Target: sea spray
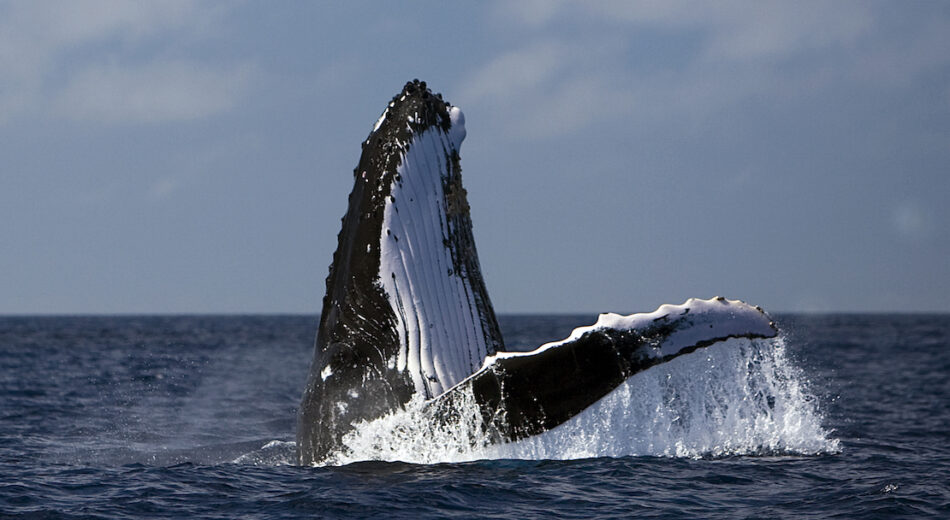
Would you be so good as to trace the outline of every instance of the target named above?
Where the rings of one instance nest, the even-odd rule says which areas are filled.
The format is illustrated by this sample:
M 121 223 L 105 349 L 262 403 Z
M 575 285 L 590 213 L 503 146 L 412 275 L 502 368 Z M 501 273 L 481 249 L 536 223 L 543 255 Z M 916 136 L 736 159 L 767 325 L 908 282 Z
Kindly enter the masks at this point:
M 768 340 L 732 339 L 641 372 L 571 420 L 547 432 L 514 443 L 495 444 L 484 429 L 473 397 L 458 407 L 460 416 L 451 421 L 435 421 L 421 399 L 415 399 L 404 409 L 382 418 L 358 424 L 344 439 L 344 448 L 327 458 L 323 464 L 336 465 L 367 460 L 402 461 L 416 463 L 458 462 L 482 459 L 566 459 L 631 456 L 716 457 L 739 455 L 815 454 L 839 451 L 838 443 L 822 426 L 817 401 L 808 391 L 805 376 L 788 358 L 783 338 Z
M 541 435 L 515 443 L 490 447 L 490 458 L 567 459 L 610 456 L 718 457 L 736 455 L 783 454 L 812 454 L 837 451 L 839 445 L 822 427 L 816 400 L 806 391 L 804 374 L 787 358 L 783 339 L 767 340 L 731 340 L 652 368 L 631 378 L 616 390 L 565 424 Z
M 256 450 L 248 453 L 242 454 L 230 462 L 233 464 L 238 464 L 258 466 L 283 466 L 294 465 L 296 462 L 296 443 L 292 441 L 273 440 L 266 443 Z
M 426 406 L 427 402 L 417 395 L 407 404 L 406 408 L 378 419 L 359 423 L 354 430 L 344 436 L 342 450 L 332 454 L 322 463 L 328 465 L 339 465 L 368 460 L 400 461 L 427 464 L 445 462 L 458 462 L 490 458 L 482 454 L 492 443 L 492 437 L 484 428 L 479 409 L 471 393 L 459 393 L 456 399 L 452 421 L 436 420 L 432 409 Z

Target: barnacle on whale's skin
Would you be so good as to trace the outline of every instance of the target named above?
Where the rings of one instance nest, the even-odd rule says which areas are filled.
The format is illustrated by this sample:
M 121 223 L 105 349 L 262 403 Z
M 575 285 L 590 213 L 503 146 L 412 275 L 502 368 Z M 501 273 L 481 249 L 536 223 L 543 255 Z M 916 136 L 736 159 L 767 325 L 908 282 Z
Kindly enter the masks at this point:
M 466 134 L 463 113 L 415 79 L 391 99 L 362 146 L 362 154 L 353 174 L 354 183 L 328 276 L 311 371 L 298 415 L 297 442 L 300 463 L 316 464 L 341 447 L 341 438 L 359 422 L 378 418 L 403 407 L 416 395 L 429 400 L 434 420 L 451 420 L 458 392 L 473 394 L 494 440 L 501 442 L 536 434 L 565 422 L 640 370 L 720 340 L 736 337 L 774 337 L 775 329 L 762 310 L 723 298 L 688 301 L 679 306 L 663 305 L 654 313 L 625 316 L 603 314 L 595 325 L 579 328 L 566 340 L 543 345 L 531 353 L 507 353 L 480 269 L 467 196 L 462 181 L 459 150 Z

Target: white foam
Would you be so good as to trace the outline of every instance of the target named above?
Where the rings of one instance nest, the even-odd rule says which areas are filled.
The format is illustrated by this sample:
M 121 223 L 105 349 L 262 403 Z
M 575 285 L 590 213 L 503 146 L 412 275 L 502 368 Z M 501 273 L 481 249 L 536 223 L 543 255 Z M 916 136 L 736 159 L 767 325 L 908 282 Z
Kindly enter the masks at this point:
M 463 419 L 447 425 L 434 420 L 425 414 L 423 399 L 416 397 L 405 409 L 379 419 L 358 424 L 344 439 L 344 450 L 331 455 L 325 463 L 335 465 L 367 460 L 405 461 L 415 463 L 459 462 L 482 459 L 566 459 L 631 456 L 693 457 L 768 454 L 812 454 L 838 452 L 840 443 L 822 428 L 817 402 L 807 389 L 803 374 L 787 358 L 783 339 L 764 340 L 733 339 L 640 372 L 587 410 L 555 429 L 515 443 L 493 445 L 479 428 L 479 413 L 473 398 L 463 409 Z

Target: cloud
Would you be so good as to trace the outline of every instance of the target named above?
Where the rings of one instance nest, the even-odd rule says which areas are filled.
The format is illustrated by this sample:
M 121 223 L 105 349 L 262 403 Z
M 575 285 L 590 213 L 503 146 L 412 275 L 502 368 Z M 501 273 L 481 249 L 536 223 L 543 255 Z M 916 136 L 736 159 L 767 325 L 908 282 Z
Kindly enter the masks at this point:
M 813 100 L 828 93 L 873 92 L 915 85 L 927 75 L 950 66 L 950 54 L 941 51 L 950 45 L 950 23 L 945 16 L 908 15 L 903 21 L 888 5 L 862 2 L 729 2 L 602 1 L 594 2 L 495 3 L 493 22 L 518 34 L 511 45 L 475 69 L 465 81 L 464 94 L 479 103 L 506 106 L 523 117 L 510 131 L 519 137 L 546 138 L 583 126 L 632 116 L 644 124 L 667 124 L 673 115 L 682 123 L 703 121 L 718 114 L 742 112 L 740 104 L 751 101 L 770 106 L 812 106 Z
M 529 26 L 541 26 L 546 24 L 562 13 L 567 4 L 562 0 L 522 0 L 517 2 L 504 2 L 496 3 L 494 8 L 496 18 L 503 20 L 513 20 Z
M 153 62 L 143 66 L 90 66 L 74 76 L 58 95 L 55 104 L 58 113 L 74 119 L 115 123 L 133 122 L 140 123 L 156 123 L 204 118 L 229 110 L 245 92 L 252 71 L 246 66 L 210 69 L 193 62 L 174 61 L 170 62 Z
M 170 196 L 174 192 L 180 188 L 182 182 L 178 179 L 169 177 L 162 177 L 154 182 L 148 189 L 148 195 L 150 199 L 157 200 L 164 199 Z
M 904 201 L 893 209 L 891 221 L 894 231 L 903 239 L 911 241 L 920 241 L 930 237 L 933 230 L 929 213 L 924 207 L 919 204 L 908 201 Z
M 541 27 L 561 21 L 591 21 L 599 24 L 631 28 L 660 28 L 678 30 L 699 30 L 706 34 L 706 51 L 711 57 L 743 59 L 785 55 L 806 50 L 852 43 L 872 29 L 874 18 L 867 3 L 843 1 L 830 4 L 826 2 L 728 1 L 709 3 L 656 0 L 634 2 L 614 0 L 589 2 L 507 2 L 497 5 L 497 19 L 514 21 L 531 27 Z
M 509 91 L 523 91 L 536 88 L 549 82 L 562 67 L 573 59 L 571 47 L 555 41 L 539 41 L 530 43 L 528 46 L 503 53 L 479 68 L 466 83 L 461 95 L 475 99 L 502 96 Z
M 734 59 L 775 58 L 804 51 L 851 44 L 873 28 L 874 19 L 866 3 L 844 1 L 832 3 L 823 2 L 735 1 L 712 3 L 676 2 L 609 2 L 585 4 L 589 15 L 625 22 L 630 25 L 702 30 L 706 35 L 705 55 L 709 59 Z
M 64 116 L 113 122 L 166 121 L 209 116 L 227 109 L 246 84 L 252 67 L 246 63 L 212 63 L 191 58 L 193 46 L 214 39 L 226 10 L 236 4 L 216 4 L 186 1 L 140 2 L 120 0 L 91 0 L 80 2 L 0 2 L 0 124 L 19 117 Z M 224 95 L 223 101 L 199 89 L 208 89 Z M 151 81 L 169 83 L 147 85 Z
M 459 90 L 459 98 L 467 104 L 483 104 L 517 116 L 511 119 L 509 130 L 513 136 L 539 139 L 566 134 L 580 129 L 603 116 L 625 114 L 635 105 L 630 89 L 613 83 L 614 76 L 597 73 L 597 69 L 609 62 L 616 51 L 609 42 L 596 42 L 583 46 L 573 45 L 553 40 L 541 40 L 501 54 L 468 75 Z
M 161 175 L 151 180 L 145 191 L 146 198 L 154 203 L 161 203 L 183 194 L 196 193 L 196 187 L 202 183 L 206 186 L 197 189 L 218 189 L 213 187 L 229 182 L 224 176 L 240 169 L 240 164 L 249 156 L 262 156 L 264 143 L 256 132 L 229 134 L 221 139 L 204 143 L 200 149 L 184 148 L 174 150 L 166 155 Z

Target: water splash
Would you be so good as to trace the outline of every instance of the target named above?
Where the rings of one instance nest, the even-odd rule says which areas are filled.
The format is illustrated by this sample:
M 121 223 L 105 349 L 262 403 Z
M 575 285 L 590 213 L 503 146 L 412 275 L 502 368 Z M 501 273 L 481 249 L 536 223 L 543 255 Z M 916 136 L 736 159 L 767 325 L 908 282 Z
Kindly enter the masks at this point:
M 496 445 L 481 428 L 474 399 L 461 408 L 463 417 L 446 425 L 429 418 L 421 400 L 413 400 L 405 409 L 382 418 L 360 424 L 344 438 L 344 449 L 324 461 L 329 466 L 367 460 L 400 461 L 418 463 L 458 462 L 482 459 L 571 459 L 609 456 L 719 457 L 737 455 L 814 454 L 839 452 L 839 441 L 822 428 L 817 401 L 808 391 L 805 376 L 788 358 L 784 340 L 730 340 L 651 368 L 633 377 L 587 410 L 555 429 L 518 442 Z
M 675 457 L 718 457 L 736 455 L 793 454 L 814 454 L 838 451 L 838 443 L 822 427 L 816 399 L 807 391 L 804 375 L 787 358 L 783 339 L 765 341 L 732 340 L 655 367 L 632 378 L 606 397 L 567 423 L 539 436 L 516 443 L 492 447 L 493 455 L 510 458 L 555 459 L 640 455 Z
M 292 441 L 273 440 L 263 445 L 258 449 L 248 453 L 242 454 L 230 462 L 234 464 L 241 464 L 259 466 L 282 466 L 291 465 L 296 463 L 296 443 Z

